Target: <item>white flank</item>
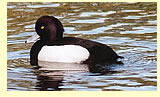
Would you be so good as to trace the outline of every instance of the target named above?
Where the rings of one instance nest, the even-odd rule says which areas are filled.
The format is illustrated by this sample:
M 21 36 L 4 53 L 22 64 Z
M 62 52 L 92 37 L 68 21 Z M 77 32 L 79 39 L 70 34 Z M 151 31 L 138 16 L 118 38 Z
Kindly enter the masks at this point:
M 42 47 L 42 48 L 38 55 L 38 60 L 52 62 L 57 62 L 72 63 L 81 63 L 81 62 L 86 60 L 87 58 L 88 60 L 89 55 L 90 55 L 88 50 L 85 48 L 81 46 L 75 45 L 65 45 L 61 46 L 46 46 Z

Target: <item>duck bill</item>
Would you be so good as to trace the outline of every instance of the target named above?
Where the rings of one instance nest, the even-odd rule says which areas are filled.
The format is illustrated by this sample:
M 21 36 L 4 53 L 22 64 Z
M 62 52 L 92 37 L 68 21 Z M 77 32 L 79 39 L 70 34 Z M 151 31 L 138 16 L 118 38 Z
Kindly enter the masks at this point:
M 36 33 L 33 35 L 25 41 L 25 43 L 29 43 L 37 41 L 40 36 Z

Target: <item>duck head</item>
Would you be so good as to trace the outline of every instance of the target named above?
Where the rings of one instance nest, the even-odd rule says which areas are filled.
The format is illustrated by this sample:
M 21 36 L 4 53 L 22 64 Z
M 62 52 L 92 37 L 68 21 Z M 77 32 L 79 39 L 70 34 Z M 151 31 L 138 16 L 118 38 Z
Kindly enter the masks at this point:
M 32 42 L 36 40 L 40 37 L 40 40 L 46 43 L 52 43 L 54 41 L 59 40 L 63 38 L 63 34 L 64 30 L 62 23 L 56 18 L 52 16 L 43 16 L 39 18 L 36 22 L 35 28 L 36 32 L 33 36 L 26 41 L 26 43 L 28 43 Z

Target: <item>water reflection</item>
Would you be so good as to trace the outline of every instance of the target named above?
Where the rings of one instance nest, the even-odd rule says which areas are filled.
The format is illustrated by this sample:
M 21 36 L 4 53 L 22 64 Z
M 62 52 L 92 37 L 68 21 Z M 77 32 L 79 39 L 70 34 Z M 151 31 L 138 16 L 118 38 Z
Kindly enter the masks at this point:
M 61 63 L 57 63 L 49 62 L 39 61 L 38 63 L 40 67 L 40 68 L 36 69 L 39 71 L 39 74 L 37 74 L 37 78 L 38 82 L 37 81 L 37 86 L 36 86 L 38 90 L 44 91 L 49 90 L 63 90 L 63 88 L 70 89 L 68 88 L 81 89 L 87 89 L 87 86 L 79 86 L 78 84 L 88 83 L 87 81 L 83 81 L 83 77 L 84 78 L 88 76 L 97 76 L 106 75 L 110 75 L 114 73 L 118 73 L 117 72 L 116 70 L 115 72 L 113 68 L 117 66 L 117 64 L 107 65 L 97 64 L 93 65 L 81 64 Z M 69 83 L 73 82 L 78 85 L 75 85 L 67 87 L 64 82 L 69 80 L 70 81 Z M 105 84 L 103 83 L 94 83 L 98 85 L 97 86 Z
M 58 87 L 62 85 L 60 85 L 65 78 L 65 75 L 70 75 L 72 78 L 72 75 L 74 75 L 85 72 L 89 72 L 89 70 L 87 66 L 88 65 L 82 64 L 74 64 L 60 63 L 46 62 L 40 61 L 42 62 L 38 62 L 39 66 L 42 66 L 37 70 L 41 71 L 41 73 L 37 75 L 37 80 L 39 81 L 37 85 L 37 87 L 41 88 L 38 90 L 44 90 L 42 91 L 49 90 L 60 90 L 62 89 Z
M 7 44 L 8 48 L 8 69 L 8 91 L 25 91 L 48 90 L 58 90 L 65 91 L 72 90 L 99 91 L 108 91 L 112 90 L 117 91 L 141 91 L 148 90 L 152 91 L 157 89 L 157 4 L 152 2 L 142 2 L 144 3 L 136 2 L 114 2 L 106 3 L 108 2 L 94 3 L 83 3 L 81 2 L 73 3 L 33 2 L 25 2 L 21 3 L 13 2 L 8 2 L 8 22 L 7 20 L 8 33 L 7 31 L 8 38 Z M 29 53 L 33 43 L 28 44 L 24 44 L 25 40 L 35 33 L 34 26 L 35 26 L 35 22 L 41 15 L 49 15 L 57 17 L 63 23 L 65 30 L 64 36 L 69 36 L 78 37 L 100 42 L 106 44 L 110 46 L 120 55 L 126 57 L 122 60 L 124 65 L 106 65 L 98 64 L 90 66 L 83 64 L 69 64 L 51 63 L 54 67 L 54 69 L 59 69 L 53 71 L 53 68 L 47 67 L 49 63 L 43 62 L 39 63 L 45 66 L 37 69 L 32 67 L 29 62 Z

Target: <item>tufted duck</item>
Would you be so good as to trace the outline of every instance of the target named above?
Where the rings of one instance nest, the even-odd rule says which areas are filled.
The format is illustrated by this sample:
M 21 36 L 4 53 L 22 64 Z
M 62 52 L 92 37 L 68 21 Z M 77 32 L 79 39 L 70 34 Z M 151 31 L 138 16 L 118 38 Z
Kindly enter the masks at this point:
M 50 62 L 55 62 L 74 63 L 84 63 L 88 64 L 107 63 L 117 63 L 117 59 L 120 58 L 124 58 L 120 56 L 119 56 L 108 46 L 104 44 L 99 43 L 94 41 L 84 39 L 73 37 L 63 37 L 64 28 L 63 27 L 62 23 L 56 18 L 52 16 L 41 16 L 37 21 L 35 27 L 35 29 L 37 33 L 27 40 L 26 43 L 28 43 L 37 40 L 32 47 L 30 53 L 30 57 L 31 63 L 32 65 L 36 65 L 38 64 L 38 60 Z M 40 37 L 40 38 L 38 41 L 37 39 Z

